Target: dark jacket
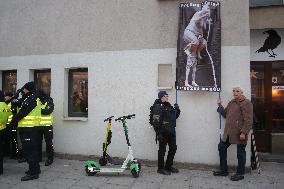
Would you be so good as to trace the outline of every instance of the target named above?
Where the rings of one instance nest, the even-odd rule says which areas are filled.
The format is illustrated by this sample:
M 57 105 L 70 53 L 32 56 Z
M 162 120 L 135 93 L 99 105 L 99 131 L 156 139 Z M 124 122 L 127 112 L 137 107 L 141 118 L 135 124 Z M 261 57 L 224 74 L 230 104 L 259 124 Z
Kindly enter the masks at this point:
M 165 102 L 163 103 L 160 99 L 156 99 L 153 105 L 153 126 L 158 135 L 161 134 L 167 134 L 172 133 L 170 134 L 175 134 L 176 120 L 179 116 L 180 114 L 180 110 L 178 106 L 176 105 L 175 104 L 175 109 L 169 102 Z
M 26 95 L 28 96 L 26 96 L 21 99 L 19 99 L 18 107 L 20 108 L 18 113 L 15 115 L 13 117 L 10 124 L 12 125 L 16 125 L 17 123 L 18 122 L 29 114 L 37 105 L 37 98 L 38 98 L 36 93 L 35 92 L 31 92 Z
M 234 99 L 230 101 L 225 109 L 222 107 L 220 108 L 223 117 L 226 118 L 226 122 L 223 136 L 222 140 L 225 141 L 227 140 L 227 137 L 229 137 L 229 142 L 232 144 L 246 144 L 248 135 L 252 127 L 253 121 L 253 110 L 252 103 L 247 99 L 246 99 L 243 95 L 239 101 L 237 101 Z M 240 134 L 242 133 L 246 134 L 246 140 L 241 142 L 240 138 Z

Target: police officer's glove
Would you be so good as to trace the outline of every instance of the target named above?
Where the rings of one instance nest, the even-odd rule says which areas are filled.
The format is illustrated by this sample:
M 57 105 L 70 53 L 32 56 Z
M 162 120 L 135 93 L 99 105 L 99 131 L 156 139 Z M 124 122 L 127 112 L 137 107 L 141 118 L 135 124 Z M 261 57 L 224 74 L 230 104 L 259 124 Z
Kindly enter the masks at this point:
M 175 109 L 179 109 L 179 105 L 176 103 L 175 102 L 174 107 Z

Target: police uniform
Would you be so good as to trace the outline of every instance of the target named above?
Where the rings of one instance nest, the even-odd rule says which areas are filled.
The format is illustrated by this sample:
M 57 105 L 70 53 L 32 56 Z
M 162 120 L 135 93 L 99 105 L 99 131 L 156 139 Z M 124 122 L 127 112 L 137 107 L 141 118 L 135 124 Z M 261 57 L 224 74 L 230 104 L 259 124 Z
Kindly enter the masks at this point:
M 18 148 L 17 139 L 17 125 L 9 127 L 10 123 L 12 119 L 13 115 L 17 113 L 17 109 L 14 104 L 11 103 L 13 102 L 9 102 L 8 105 L 12 112 L 12 114 L 8 117 L 7 128 L 7 138 L 6 149 L 7 147 L 11 158 L 17 158 L 18 152 L 19 152 Z
M 4 150 L 3 146 L 4 140 L 4 136 L 9 115 L 11 114 L 11 111 L 7 104 L 4 101 L 4 95 L 2 91 L 0 91 L 0 175 L 3 174 L 3 154 Z
M 24 91 L 29 90 L 26 93 L 26 97 L 23 99 L 19 109 L 19 112 L 15 115 L 13 117 L 11 121 L 11 126 L 18 122 L 18 127 L 20 134 L 22 145 L 23 151 L 26 159 L 30 169 L 26 173 L 27 175 L 21 178 L 21 181 L 25 181 L 39 178 L 40 170 L 38 155 L 38 131 L 35 127 L 40 125 L 41 107 L 41 103 L 39 98 L 35 91 L 35 86 L 34 82 L 29 82 L 24 85 Z
M 46 146 L 46 151 L 47 159 L 45 163 L 45 166 L 48 166 L 53 163 L 54 151 L 53 144 L 52 139 L 53 141 L 53 126 L 52 128 L 53 120 L 53 113 L 49 114 L 51 115 L 47 115 L 41 114 L 41 119 L 39 129 L 39 160 L 43 159 L 42 158 L 42 143 L 43 135 L 45 140 Z M 46 108 L 47 104 L 47 102 L 42 102 L 41 109 L 43 110 Z

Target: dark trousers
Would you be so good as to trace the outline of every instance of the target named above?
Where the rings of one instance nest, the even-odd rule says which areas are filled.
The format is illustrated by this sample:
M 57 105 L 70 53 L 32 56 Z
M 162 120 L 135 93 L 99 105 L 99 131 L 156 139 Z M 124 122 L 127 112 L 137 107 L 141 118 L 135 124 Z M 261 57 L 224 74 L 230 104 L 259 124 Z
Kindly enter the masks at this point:
M 227 148 L 231 145 L 229 142 L 229 136 L 226 141 L 227 142 L 221 141 L 220 142 L 218 146 L 220 161 L 220 170 L 223 171 L 227 172 L 228 171 L 227 160 Z M 237 170 L 237 174 L 244 175 L 245 173 L 246 155 L 246 150 L 245 152 L 246 144 L 237 144 L 237 155 L 238 163 Z
M 39 133 L 39 159 L 41 162 L 42 158 L 42 143 L 43 137 L 44 137 L 46 145 L 46 154 L 48 159 L 53 160 L 54 154 L 53 141 L 52 143 L 53 137 L 53 127 L 51 126 L 40 126 L 38 127 Z
M 176 136 L 175 136 L 171 134 L 164 134 L 158 137 L 159 142 L 158 159 L 158 169 L 165 169 L 163 168 L 170 169 L 173 164 L 173 160 L 177 149 L 176 140 Z M 164 162 L 164 158 L 166 150 L 167 143 L 169 145 L 169 149 L 167 157 L 166 164 Z
M 27 162 L 29 166 L 29 170 L 31 174 L 31 175 L 38 174 L 39 174 L 40 170 L 40 168 L 38 156 L 38 132 L 36 128 L 37 127 L 25 127 L 23 128 L 19 128 L 21 138 L 22 146 L 25 158 L 27 159 Z
M 4 139 L 5 129 L 1 130 L 0 131 L 0 174 L 3 174 L 3 162 L 4 148 Z
M 10 154 L 10 134 L 9 130 L 11 130 L 6 127 L 3 132 L 4 132 L 3 135 L 3 156 L 9 156 Z
M 10 155 L 10 157 L 17 157 L 18 153 L 17 136 L 17 132 L 16 128 L 13 128 L 8 125 L 7 124 L 6 133 L 5 146 L 5 150 L 4 150 L 6 155 Z

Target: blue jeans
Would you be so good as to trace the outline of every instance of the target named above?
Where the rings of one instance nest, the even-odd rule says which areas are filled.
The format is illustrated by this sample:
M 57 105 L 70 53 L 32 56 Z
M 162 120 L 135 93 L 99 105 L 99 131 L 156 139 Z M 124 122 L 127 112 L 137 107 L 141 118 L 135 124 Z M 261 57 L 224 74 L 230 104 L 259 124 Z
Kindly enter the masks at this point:
M 228 172 L 227 159 L 227 148 L 231 145 L 229 142 L 229 136 L 226 141 L 227 142 L 221 141 L 220 142 L 218 146 L 220 161 L 220 169 L 221 171 Z M 237 170 L 237 174 L 242 175 L 246 174 L 245 173 L 246 155 L 246 150 L 245 152 L 246 144 L 237 144 L 237 155 L 238 163 Z

